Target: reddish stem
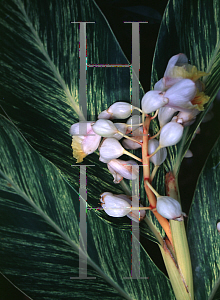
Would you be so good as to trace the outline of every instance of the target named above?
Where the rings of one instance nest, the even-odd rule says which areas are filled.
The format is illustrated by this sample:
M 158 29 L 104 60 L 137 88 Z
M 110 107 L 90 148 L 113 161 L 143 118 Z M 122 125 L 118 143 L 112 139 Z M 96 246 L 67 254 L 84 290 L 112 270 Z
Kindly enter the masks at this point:
M 143 129 L 143 139 L 142 152 L 143 170 L 144 184 L 147 196 L 151 207 L 154 208 L 156 207 L 156 202 L 157 204 L 156 198 L 154 194 L 150 189 L 145 182 L 146 180 L 150 182 L 151 184 L 150 177 L 150 164 L 148 152 L 148 135 L 151 118 L 152 117 L 147 116 L 144 122 Z M 170 225 L 168 221 L 168 220 L 163 217 L 155 210 L 152 211 L 159 222 L 160 224 L 163 228 L 167 236 L 171 243 L 173 245 Z

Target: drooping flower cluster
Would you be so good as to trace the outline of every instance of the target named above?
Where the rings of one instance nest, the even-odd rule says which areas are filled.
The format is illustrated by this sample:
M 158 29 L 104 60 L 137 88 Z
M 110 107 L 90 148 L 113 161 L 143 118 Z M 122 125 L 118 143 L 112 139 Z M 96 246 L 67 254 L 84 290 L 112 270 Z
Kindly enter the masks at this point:
M 107 166 L 114 179 L 114 183 L 119 183 L 124 178 L 130 180 L 136 180 L 139 173 L 139 166 L 137 162 L 133 160 L 122 160 L 118 158 L 125 154 L 144 164 L 147 158 L 153 163 L 155 168 L 148 180 L 148 187 L 151 187 L 151 183 L 158 168 L 165 160 L 167 155 L 166 147 L 177 144 L 182 138 L 184 127 L 192 124 L 204 105 L 210 98 L 204 94 L 204 84 L 198 79 L 208 73 L 198 71 L 196 67 L 189 64 L 187 57 L 183 54 L 179 54 L 172 57 L 169 61 L 163 77 L 155 85 L 153 90 L 146 93 L 142 99 L 141 104 L 141 109 L 133 106 L 125 102 L 117 102 L 113 104 L 106 110 L 100 113 L 96 122 L 87 122 L 72 124 L 70 131 L 72 138 L 73 155 L 79 163 L 88 155 L 99 149 L 100 161 L 107 164 Z M 102 194 L 100 199 L 102 207 L 108 215 L 116 217 L 127 216 L 138 222 L 145 217 L 146 211 L 142 209 L 150 209 L 157 212 L 165 218 L 181 221 L 184 214 L 178 201 L 170 197 L 165 196 L 161 196 L 155 192 L 157 198 L 155 207 L 144 208 L 140 203 L 139 212 L 133 208 L 131 198 L 125 195 L 114 195 L 108 192 Z M 149 137 L 148 128 L 145 127 L 145 118 L 153 118 L 148 115 L 157 111 L 160 130 L 155 137 Z M 136 156 L 127 150 L 134 150 L 142 148 L 142 158 Z M 116 123 L 111 120 L 116 119 L 127 119 L 126 123 Z M 133 114 L 134 110 L 140 111 L 143 115 Z M 147 149 L 143 148 L 147 145 Z

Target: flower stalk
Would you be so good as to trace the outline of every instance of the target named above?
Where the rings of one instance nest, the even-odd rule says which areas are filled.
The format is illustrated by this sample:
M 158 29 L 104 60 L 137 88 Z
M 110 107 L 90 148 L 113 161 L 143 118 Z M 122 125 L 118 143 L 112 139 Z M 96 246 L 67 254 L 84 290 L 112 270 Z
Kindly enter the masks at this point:
M 143 144 L 142 149 L 143 169 L 143 173 L 145 190 L 151 207 L 156 209 L 156 199 L 154 194 L 146 182 L 150 182 L 150 164 L 148 152 L 148 135 L 151 118 L 147 116 L 144 122 L 143 131 Z M 152 211 L 160 224 L 164 230 L 167 236 L 171 243 L 172 245 L 172 237 L 170 227 L 168 220 L 163 217 L 155 210 Z

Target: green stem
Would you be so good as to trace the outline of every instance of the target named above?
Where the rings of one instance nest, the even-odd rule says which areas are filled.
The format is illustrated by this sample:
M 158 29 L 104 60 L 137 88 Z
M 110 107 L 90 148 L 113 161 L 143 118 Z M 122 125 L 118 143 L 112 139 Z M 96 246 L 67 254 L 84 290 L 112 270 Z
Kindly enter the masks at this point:
M 132 193 L 130 188 L 127 184 L 123 178 L 120 182 L 120 185 L 123 190 L 124 191 L 126 195 L 131 196 L 132 196 Z
M 152 222 L 147 215 L 146 217 L 145 215 L 145 219 L 144 220 L 147 224 L 158 241 L 163 248 L 163 243 L 164 243 L 160 233 Z
M 189 291 L 190 299 L 194 299 L 193 283 L 193 279 L 191 261 L 189 250 L 188 243 L 185 230 L 184 222 L 182 220 L 181 222 L 170 220 L 170 224 L 174 248 L 177 262 L 179 269 L 180 274 L 184 283 Z M 172 172 L 166 173 L 166 183 L 167 195 L 179 201 L 180 202 L 177 179 Z
M 157 192 L 147 180 L 145 182 L 151 190 L 156 196 L 156 197 L 160 197 L 160 196 Z
M 150 181 L 152 182 L 154 178 L 154 176 L 155 176 L 157 171 L 159 167 L 159 165 L 155 165 L 150 177 Z
M 176 299 L 177 300 L 190 300 L 193 298 L 191 298 L 185 285 L 180 274 L 178 267 L 176 264 L 174 259 L 166 244 L 165 242 L 163 249 L 160 245 L 160 248 L 163 258 L 171 283 Z
M 133 154 L 125 150 L 124 149 L 124 154 L 125 154 L 141 162 L 142 162 L 142 159 L 141 159 Z
M 132 141 L 141 145 L 142 145 L 142 142 L 140 142 L 136 140 L 135 139 L 130 137 L 126 135 L 125 135 L 119 131 L 117 133 L 123 136 L 123 137 L 128 139 Z

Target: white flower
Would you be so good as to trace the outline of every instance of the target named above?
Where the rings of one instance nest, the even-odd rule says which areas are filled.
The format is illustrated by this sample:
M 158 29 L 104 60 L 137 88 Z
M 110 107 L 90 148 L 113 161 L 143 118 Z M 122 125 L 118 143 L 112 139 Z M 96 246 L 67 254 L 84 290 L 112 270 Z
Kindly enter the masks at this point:
M 142 99 L 142 110 L 145 114 L 149 114 L 153 112 L 162 107 L 168 103 L 168 100 L 164 94 L 163 92 L 157 91 L 153 90 L 155 91 L 150 91 L 146 93 Z
M 220 234 L 220 222 L 218 222 L 216 226 L 217 229 Z
M 139 210 L 141 211 L 135 210 L 133 210 L 127 214 L 127 218 L 128 216 L 132 221 L 139 222 L 143 220 L 145 218 L 146 214 L 146 210 Z M 141 204 L 138 206 L 143 207 L 143 205 Z M 132 203 L 131 201 L 130 203 Z
M 97 134 L 104 137 L 111 137 L 118 132 L 117 128 L 115 126 L 112 121 L 104 119 L 100 119 L 96 121 L 92 126 L 93 131 Z
M 108 108 L 108 109 L 100 113 L 98 117 L 100 119 L 123 119 L 127 118 L 131 115 L 132 109 L 132 105 L 126 102 L 117 102 L 113 104 Z
M 98 148 L 101 138 L 100 136 L 95 133 L 92 129 L 91 124 L 92 126 L 93 122 L 79 122 L 81 123 L 76 123 L 72 125 L 70 129 L 70 133 L 72 136 L 72 144 L 71 144 L 73 151 L 73 157 L 77 159 L 77 163 L 82 162 L 84 157 L 92 153 Z M 80 135 L 84 133 L 86 135 Z
M 181 139 L 183 134 L 183 130 L 184 128 L 181 124 L 174 122 L 170 122 L 163 126 L 160 135 L 159 144 L 160 148 L 171 146 L 177 144 Z
M 116 217 L 122 217 L 127 215 L 131 210 L 131 206 L 129 202 L 122 198 L 117 197 L 117 196 L 107 192 L 108 193 L 105 193 L 101 194 L 101 200 L 100 198 L 101 205 L 102 207 L 109 216 Z
M 164 77 L 157 82 L 154 87 L 154 90 L 164 91 L 180 80 L 183 77 L 176 78 L 175 76 L 173 79 L 172 75 L 172 71 L 175 66 L 182 67 L 186 65 L 188 65 L 188 59 L 185 54 L 181 53 L 180 54 L 173 56 L 169 61 L 166 69 L 164 75 Z
M 112 174 L 114 178 L 114 183 L 119 183 L 123 178 L 123 177 L 130 180 L 133 180 L 137 178 L 139 168 L 138 164 L 134 161 L 132 160 L 126 161 L 118 159 L 113 159 L 109 161 L 107 165 L 109 170 Z
M 134 141 L 133 140 L 125 139 L 122 141 L 123 146 L 127 149 L 131 149 L 133 150 L 138 149 L 142 147 L 139 143 L 136 143 L 138 142 L 142 142 L 143 140 L 143 126 L 140 127 L 133 131 L 133 133 L 128 136 L 130 136 L 135 140 L 137 140 L 138 141 L 137 142 Z
M 183 79 L 181 80 L 175 84 L 165 92 L 164 97 L 168 98 L 168 104 L 167 102 L 166 107 L 170 107 L 175 109 L 178 111 L 188 111 L 193 109 L 197 107 L 197 106 L 192 104 L 191 101 L 196 96 L 197 90 L 195 83 L 192 80 L 188 79 Z
M 200 112 L 199 110 L 195 109 L 194 109 L 187 112 L 180 111 L 177 116 L 178 119 L 182 120 L 183 127 L 184 126 L 189 126 L 195 122 L 196 118 L 196 117 Z
M 117 128 L 118 132 L 113 135 L 114 138 L 118 140 L 121 140 L 119 139 L 123 138 L 123 134 L 124 136 L 127 130 L 127 125 L 124 123 L 114 123 L 115 127 Z
M 158 118 L 160 125 L 160 127 L 162 127 L 171 120 L 172 117 L 176 111 L 176 109 L 169 107 L 162 107 L 159 109 Z
M 185 216 L 185 213 L 183 213 L 181 207 L 180 203 L 176 200 L 170 197 L 166 196 L 159 196 L 161 197 L 157 197 L 157 202 L 156 206 L 157 212 L 165 218 L 167 219 L 181 221 L 183 220 L 183 216 Z
M 162 164 L 166 158 L 167 154 L 167 152 L 166 148 L 162 148 L 155 154 L 151 157 L 150 156 L 150 161 L 156 166 L 158 166 Z M 155 139 L 150 139 L 148 143 L 148 151 L 149 155 L 153 153 L 158 147 L 159 145 L 159 141 Z
M 126 124 L 131 126 L 126 127 L 128 128 L 127 129 L 129 132 L 132 131 L 136 130 L 138 126 L 139 128 L 140 124 L 141 122 L 142 124 L 142 116 L 138 115 L 134 115 L 132 116 L 127 120 Z
M 107 112 L 109 111 L 105 110 L 103 111 L 98 115 L 98 119 L 110 119 L 111 118 L 111 114 Z
M 182 79 L 176 83 L 165 92 L 155 91 L 157 90 L 147 92 L 142 100 L 142 109 L 144 113 L 148 114 L 162 107 L 169 107 L 174 109 L 177 111 L 188 111 L 197 108 L 197 104 L 193 105 L 191 102 L 194 98 L 196 96 L 197 90 L 195 83 L 189 79 Z
M 143 220 L 145 218 L 146 214 L 146 210 L 133 210 L 127 214 L 127 217 L 131 219 L 132 221 L 139 222 Z M 136 198 L 135 201 L 137 203 L 137 196 L 130 197 L 126 195 L 115 195 L 115 196 L 125 200 L 132 206 L 132 201 L 134 204 L 134 198 Z M 139 207 L 143 207 L 142 203 L 141 205 L 140 203 L 139 206 Z M 139 200 L 138 202 L 139 204 Z
M 125 134 L 127 129 L 127 125 L 124 123 L 113 123 L 112 121 L 104 119 L 99 119 L 92 125 L 93 131 L 99 135 L 105 137 L 112 137 L 118 140 L 120 140 Z
M 185 158 L 189 158 L 193 157 L 193 154 L 191 150 L 189 149 L 188 149 L 185 154 L 184 157 Z
M 124 153 L 124 149 L 121 145 L 116 139 L 112 138 L 106 138 L 101 145 L 100 150 L 99 148 L 100 153 L 100 157 L 105 160 L 105 162 L 109 161 L 112 159 L 120 157 Z

